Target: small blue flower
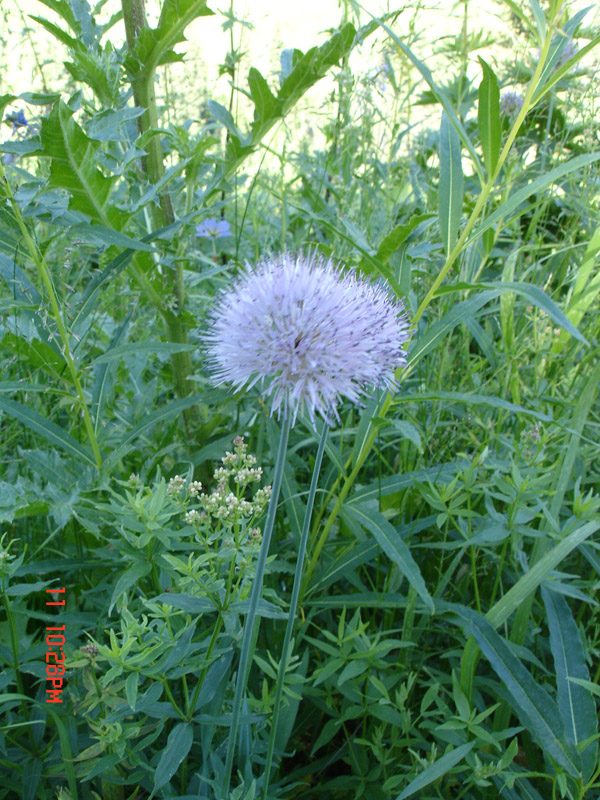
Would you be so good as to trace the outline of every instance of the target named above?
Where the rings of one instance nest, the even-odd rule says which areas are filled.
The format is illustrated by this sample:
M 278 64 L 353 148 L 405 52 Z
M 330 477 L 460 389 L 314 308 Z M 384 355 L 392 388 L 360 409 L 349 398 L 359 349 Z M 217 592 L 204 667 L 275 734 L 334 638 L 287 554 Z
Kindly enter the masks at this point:
M 215 239 L 230 236 L 231 232 L 230 224 L 225 220 L 207 219 L 196 227 L 196 236 Z
M 6 115 L 5 120 L 7 122 L 12 123 L 13 128 L 13 132 L 19 128 L 24 127 L 28 127 L 28 123 L 23 110 L 19 110 L 18 112 L 14 112 Z

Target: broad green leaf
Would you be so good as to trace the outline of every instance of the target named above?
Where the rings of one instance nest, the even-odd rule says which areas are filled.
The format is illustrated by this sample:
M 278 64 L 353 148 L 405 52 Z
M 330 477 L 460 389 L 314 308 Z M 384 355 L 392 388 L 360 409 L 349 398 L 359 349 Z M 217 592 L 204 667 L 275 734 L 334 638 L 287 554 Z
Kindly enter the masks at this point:
M 248 83 L 251 97 L 255 107 L 255 112 L 259 121 L 280 115 L 282 106 L 282 102 L 277 100 L 271 91 L 266 80 L 258 70 L 251 66 L 248 77 Z
M 14 401 L 0 397 L 0 409 L 43 437 L 52 444 L 66 451 L 79 460 L 96 467 L 96 462 L 92 453 L 83 447 L 72 437 L 60 427 L 31 409 Z
M 126 344 L 117 346 L 109 350 L 103 354 L 93 359 L 92 364 L 103 364 L 126 357 L 139 356 L 149 353 L 153 353 L 165 355 L 185 351 L 190 352 L 197 349 L 196 345 L 179 343 L 159 342 L 141 342 L 138 344 Z
M 408 354 L 408 367 L 413 367 L 428 353 L 432 350 L 459 324 L 474 316 L 479 309 L 492 300 L 500 296 L 502 289 L 495 289 L 480 292 L 455 305 L 438 321 L 428 327 L 424 334 L 416 339 Z
M 357 504 L 345 509 L 356 517 L 364 529 L 372 534 L 380 547 L 397 566 L 433 614 L 434 608 L 434 603 L 428 591 L 418 566 L 398 531 L 388 522 L 382 514 L 374 509 Z
M 438 211 L 442 240 L 446 254 L 450 253 L 457 239 L 462 215 L 464 182 L 461 159 L 460 139 L 456 131 L 449 121 L 447 115 L 443 112 L 440 128 L 440 144 L 439 149 L 440 173 L 438 195 Z
M 405 800 L 423 789 L 445 775 L 465 758 L 475 745 L 475 742 L 469 742 L 458 747 L 450 751 L 427 767 L 423 772 L 410 782 L 408 786 L 397 796 L 396 800 Z
M 146 576 L 152 569 L 152 564 L 149 562 L 137 562 L 123 573 L 119 577 L 116 582 L 112 594 L 108 612 L 109 617 L 115 604 L 121 596 L 134 586 L 141 578 Z
M 595 701 L 591 693 L 570 679 L 575 678 L 585 681 L 590 679 L 584 651 L 577 626 L 566 601 L 563 596 L 542 586 L 542 596 L 546 610 L 551 647 L 556 671 L 558 708 L 567 738 L 574 746 L 596 735 L 598 727 Z M 590 779 L 595 769 L 599 742 L 595 741 L 581 753 L 582 772 L 586 781 Z
M 23 365 L 28 364 L 32 370 L 41 369 L 50 375 L 55 379 L 64 381 L 72 384 L 72 377 L 70 372 L 67 368 L 67 363 L 60 351 L 54 344 L 50 344 L 35 338 L 28 341 L 24 337 L 9 333 L 0 340 L 0 348 L 13 353 Z
M 435 215 L 429 214 L 419 214 L 411 217 L 408 223 L 395 226 L 381 241 L 378 247 L 376 255 L 378 259 L 386 264 L 392 254 L 397 251 L 400 246 L 413 231 L 423 222 Z
M 222 181 L 234 173 L 244 160 L 254 152 L 264 137 L 278 120 L 284 117 L 306 91 L 326 74 L 329 69 L 340 61 L 351 49 L 355 40 L 356 31 L 353 25 L 348 23 L 323 44 L 312 48 L 304 54 L 299 51 L 294 51 L 293 59 L 287 65 L 290 69 L 285 75 L 278 94 L 274 95 L 264 79 L 256 70 L 251 71 L 250 84 L 250 95 L 255 102 L 255 113 L 250 136 L 243 136 L 226 109 L 213 103 L 211 107 L 212 112 L 226 125 L 230 134 L 224 161 L 219 167 L 206 189 L 204 196 L 205 200 L 219 188 Z
M 142 71 L 147 76 L 152 76 L 157 66 L 176 60 L 182 60 L 182 56 L 173 51 L 174 45 L 185 40 L 184 31 L 191 22 L 199 17 L 215 14 L 207 6 L 207 0 L 163 0 L 159 21 L 156 28 L 144 28 L 140 33 L 135 48 L 135 58 L 130 57 L 125 61 L 132 74 Z
M 519 217 L 523 211 L 517 211 L 520 205 L 528 202 L 530 198 L 568 175 L 591 165 L 600 159 L 600 152 L 593 152 L 572 158 L 559 166 L 539 176 L 529 183 L 516 191 L 492 213 L 486 217 L 471 235 L 465 245 L 475 241 L 487 230 L 500 223 L 504 227 Z
M 152 598 L 151 603 L 163 603 L 185 611 L 191 614 L 197 614 L 212 613 L 217 610 L 213 601 L 206 597 L 196 597 L 182 593 L 168 592 Z
M 514 652 L 513 645 L 500 637 L 491 624 L 477 614 L 471 616 L 471 630 L 481 650 L 498 676 L 503 681 L 511 696 L 513 709 L 532 737 L 547 755 L 551 756 L 570 776 L 577 777 L 580 773 L 579 758 L 574 750 L 564 739 L 564 733 L 556 704 L 550 695 L 539 686 Z
M 480 56 L 479 61 L 482 68 L 483 74 L 478 93 L 478 121 L 479 135 L 488 177 L 494 174 L 500 153 L 501 141 L 500 105 L 499 100 L 500 96 L 498 82 L 494 72 L 491 68 Z
M 126 106 L 117 110 L 107 109 L 94 116 L 87 125 L 87 135 L 91 138 L 100 141 L 122 141 L 124 137 L 120 127 L 126 123 L 135 120 L 144 113 L 144 108 Z
M 128 677 L 125 684 L 126 698 L 130 707 L 134 712 L 136 709 L 136 703 L 138 690 L 139 676 L 139 672 L 132 672 Z
M 376 480 L 366 487 L 357 490 L 345 503 L 345 507 L 371 500 L 377 500 L 379 495 L 384 496 L 396 493 L 413 486 L 418 482 L 438 484 L 449 484 L 457 474 L 470 466 L 468 461 L 457 461 L 399 474 L 390 476 L 381 480 Z M 414 523 L 414 531 L 418 530 L 418 523 Z
M 193 726 L 189 723 L 183 723 L 179 722 L 174 726 L 169 735 L 166 746 L 156 767 L 154 778 L 154 786 L 151 797 L 155 796 L 157 790 L 169 782 L 188 753 L 193 743 Z
M 31 19 L 44 28 L 69 49 L 76 50 L 82 46 L 80 42 L 57 25 L 42 17 L 35 15 L 28 15 L 30 19 Z
M 115 205 L 109 202 L 109 197 L 115 178 L 104 176 L 97 166 L 96 156 L 101 144 L 89 138 L 73 118 L 73 111 L 60 99 L 55 105 L 49 115 L 42 120 L 41 131 L 42 155 L 50 159 L 49 186 L 67 190 L 71 196 L 70 209 L 82 212 L 94 221 L 107 227 L 119 229 L 122 225 L 120 221 L 121 214 Z

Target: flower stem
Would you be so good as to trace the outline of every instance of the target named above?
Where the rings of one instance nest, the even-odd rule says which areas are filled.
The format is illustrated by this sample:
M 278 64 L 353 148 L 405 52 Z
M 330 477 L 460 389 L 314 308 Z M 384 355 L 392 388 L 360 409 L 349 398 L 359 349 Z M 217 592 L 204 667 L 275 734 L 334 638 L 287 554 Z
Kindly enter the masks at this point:
M 290 606 L 281 657 L 279 665 L 270 734 L 264 774 L 263 800 L 267 800 L 267 796 L 282 695 L 287 665 L 292 654 L 288 653 L 294 626 L 301 586 L 301 582 L 305 556 L 310 529 L 310 524 L 321 466 L 328 432 L 328 425 L 324 423 L 313 470 L 297 558 Z
M 284 416 L 272 483 L 272 488 L 262 540 L 244 628 L 239 662 L 225 766 L 222 779 L 220 797 L 224 800 L 228 796 L 241 713 L 247 682 L 248 670 L 250 663 L 254 626 L 261 594 L 269 547 L 274 525 L 276 511 L 282 480 L 290 428 L 290 416 L 284 411 Z

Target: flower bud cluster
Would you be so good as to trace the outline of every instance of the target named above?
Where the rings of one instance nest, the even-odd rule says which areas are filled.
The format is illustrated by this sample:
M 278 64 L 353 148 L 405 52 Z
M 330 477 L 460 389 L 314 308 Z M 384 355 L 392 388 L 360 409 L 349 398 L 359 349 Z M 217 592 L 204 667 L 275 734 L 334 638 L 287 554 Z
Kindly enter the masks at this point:
M 251 497 L 245 497 L 245 491 L 249 484 L 260 481 L 263 474 L 262 468 L 256 466 L 256 457 L 247 452 L 247 445 L 242 436 L 237 436 L 233 442 L 234 447 L 233 452 L 229 451 L 221 458 L 222 465 L 215 469 L 213 476 L 217 486 L 210 494 L 201 493 L 202 486 L 200 482 L 193 482 L 187 487 L 190 497 L 197 498 L 202 507 L 202 511 L 194 509 L 187 511 L 184 518 L 187 524 L 196 525 L 210 517 L 215 520 L 230 526 L 243 522 L 248 522 L 262 513 L 268 503 L 271 493 L 271 486 L 258 488 Z
M 176 475 L 170 479 L 167 489 L 167 494 L 172 496 L 181 494 L 181 493 L 185 487 L 185 480 L 181 475 Z

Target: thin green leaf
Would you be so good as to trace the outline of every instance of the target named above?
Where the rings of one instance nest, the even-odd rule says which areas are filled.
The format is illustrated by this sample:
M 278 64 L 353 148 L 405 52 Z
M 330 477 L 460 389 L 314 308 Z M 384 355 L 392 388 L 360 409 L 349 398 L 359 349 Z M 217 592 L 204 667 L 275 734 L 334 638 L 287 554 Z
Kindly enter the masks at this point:
M 550 756 L 573 777 L 578 777 L 580 773 L 579 759 L 571 747 L 563 739 L 564 733 L 556 704 L 550 695 L 537 684 L 529 672 L 514 653 L 512 644 L 502 639 L 490 624 L 482 616 L 471 614 L 471 630 L 481 650 L 498 676 L 503 681 L 511 696 L 513 709 L 529 733 L 545 752 Z
M 14 401 L 0 397 L 0 409 L 43 437 L 53 444 L 68 452 L 79 460 L 96 466 L 96 462 L 92 453 L 83 447 L 59 426 L 32 410 Z
M 487 230 L 500 223 L 504 227 L 521 215 L 522 211 L 515 213 L 520 205 L 529 201 L 530 197 L 540 192 L 567 175 L 591 165 L 600 159 L 600 152 L 595 152 L 574 157 L 554 169 L 539 176 L 525 186 L 515 192 L 493 212 L 483 220 L 465 243 L 465 247 L 476 240 Z
M 363 527 L 372 534 L 381 548 L 386 554 L 398 567 L 410 584 L 433 614 L 434 608 L 434 603 L 428 591 L 418 566 L 398 531 L 389 523 L 381 513 L 369 507 L 353 503 L 350 513 L 355 516 Z
M 170 355 L 174 353 L 187 351 L 190 352 L 198 348 L 194 345 L 181 343 L 159 342 L 142 342 L 137 344 L 126 344 L 117 346 L 109 350 L 103 354 L 93 359 L 93 364 L 102 364 L 127 357 L 143 355 L 147 353 L 153 353 L 165 355 Z
M 462 761 L 473 748 L 475 744 L 474 742 L 469 742 L 458 747 L 450 751 L 430 765 L 419 775 L 397 796 L 396 800 L 405 800 L 432 783 L 445 775 L 453 768 Z
M 479 135 L 488 177 L 493 175 L 497 165 L 501 146 L 500 97 L 498 82 L 495 74 L 491 68 L 480 56 L 479 61 L 482 68 L 483 74 L 478 93 L 478 121 Z
M 453 392 L 452 391 L 439 391 L 425 392 L 417 394 L 400 394 L 393 399 L 395 404 L 441 400 L 469 405 L 486 405 L 519 414 L 523 414 L 545 421 L 551 421 L 552 417 L 550 415 L 515 404 L 496 396 L 474 394 L 467 392 Z
M 589 673 L 585 660 L 585 655 L 578 629 L 567 603 L 563 596 L 542 586 L 542 596 L 546 610 L 550 637 L 550 643 L 556 671 L 558 708 L 567 738 L 575 746 L 597 734 L 598 722 L 595 702 L 591 693 L 581 686 L 571 681 L 572 677 L 589 682 Z M 599 742 L 595 741 L 581 753 L 582 771 L 586 781 L 590 779 L 595 769 Z
M 106 459 L 104 463 L 106 468 L 109 469 L 114 465 L 128 452 L 129 446 L 132 442 L 140 436 L 145 433 L 158 423 L 173 418 L 185 410 L 200 402 L 200 395 L 190 397 L 172 402 L 163 407 L 158 409 L 150 414 L 132 429 L 126 433 L 119 446 Z
M 486 620 L 495 628 L 503 624 L 525 599 L 534 592 L 545 578 L 574 550 L 578 547 L 600 527 L 600 521 L 589 521 L 568 535 L 537 561 L 531 569 L 517 581 L 495 605 L 485 615 Z
M 438 197 L 438 210 L 439 220 L 445 252 L 450 253 L 457 239 L 462 215 L 464 183 L 461 158 L 460 140 L 456 131 L 449 121 L 447 115 L 443 112 L 440 128 L 440 144 L 439 148 L 440 170 Z

